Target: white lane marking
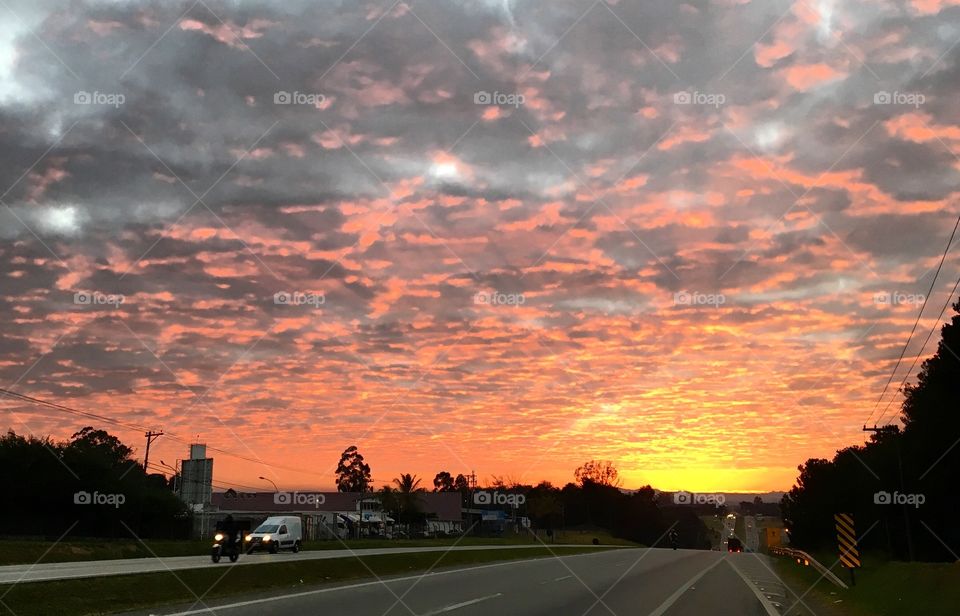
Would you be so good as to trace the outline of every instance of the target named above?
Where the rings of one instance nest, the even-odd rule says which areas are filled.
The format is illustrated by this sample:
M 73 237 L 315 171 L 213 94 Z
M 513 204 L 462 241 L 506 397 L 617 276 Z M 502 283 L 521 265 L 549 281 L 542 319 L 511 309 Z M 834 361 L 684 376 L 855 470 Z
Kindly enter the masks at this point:
M 708 572 L 726 559 L 722 557 L 695 575 L 669 597 L 655 610 L 648 616 L 661 616 L 688 590 L 702 577 Z
M 416 575 L 363 582 L 290 594 L 213 606 L 208 609 L 200 609 L 174 613 L 164 616 L 191 616 L 197 614 L 215 613 L 219 611 L 233 609 L 283 600 L 322 594 L 339 591 L 413 580 L 421 580 L 426 578 L 500 567 L 534 564 L 546 561 L 552 562 L 559 558 L 574 558 L 580 556 L 587 557 L 602 554 L 607 555 L 611 552 L 592 552 L 584 554 L 552 556 L 511 561 L 444 571 L 435 571 L 425 575 Z
M 768 598 L 759 590 L 758 586 L 751 582 L 743 572 L 741 572 L 739 568 L 732 563 L 734 562 L 727 560 L 730 566 L 753 592 L 769 616 L 779 616 L 779 613 Z
M 573 576 L 572 575 L 569 575 L 560 577 L 554 579 L 554 582 L 557 582 L 562 581 L 568 579 L 572 579 Z
M 424 616 L 432 616 L 452 611 L 488 600 L 502 596 L 502 593 L 497 593 L 495 594 L 486 596 L 447 606 L 438 610 L 429 612 Z

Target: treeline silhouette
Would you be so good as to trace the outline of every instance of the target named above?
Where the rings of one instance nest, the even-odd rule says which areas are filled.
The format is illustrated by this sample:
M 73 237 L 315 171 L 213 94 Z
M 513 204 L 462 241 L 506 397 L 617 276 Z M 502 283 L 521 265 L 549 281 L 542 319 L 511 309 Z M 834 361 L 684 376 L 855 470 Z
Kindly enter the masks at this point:
M 568 483 L 561 489 L 544 482 L 527 490 L 527 512 L 534 527 L 540 529 L 577 528 L 602 528 L 608 530 L 613 536 L 638 542 L 650 546 L 669 546 L 668 531 L 672 529 L 678 531 L 679 547 L 695 549 L 711 549 L 711 533 L 700 519 L 699 515 L 718 515 L 725 511 L 723 507 L 684 505 L 675 505 L 663 501 L 662 495 L 648 485 L 633 491 L 625 491 L 616 486 L 598 482 L 586 477 L 578 483 Z
M 86 426 L 65 442 L 19 435 L 11 431 L 0 438 L 0 483 L 5 491 L 4 505 L 0 509 L 0 534 L 7 536 L 32 536 L 56 539 L 62 536 L 124 538 L 183 538 L 189 536 L 191 522 L 187 509 L 172 491 L 163 475 L 148 475 L 132 456 L 133 450 L 105 431 Z
M 904 427 L 887 426 L 872 434 L 868 443 L 839 450 L 833 460 L 813 459 L 798 467 L 800 473 L 795 486 L 782 498 L 781 507 L 793 544 L 808 549 L 837 549 L 833 515 L 838 512 L 854 514 L 861 549 L 884 550 L 896 559 L 916 559 L 934 561 L 955 561 L 960 547 L 960 400 L 960 314 L 955 314 L 941 329 L 941 336 L 936 353 L 924 361 L 916 383 L 906 385 L 900 415 Z M 959 301 L 952 306 L 955 313 L 960 313 Z

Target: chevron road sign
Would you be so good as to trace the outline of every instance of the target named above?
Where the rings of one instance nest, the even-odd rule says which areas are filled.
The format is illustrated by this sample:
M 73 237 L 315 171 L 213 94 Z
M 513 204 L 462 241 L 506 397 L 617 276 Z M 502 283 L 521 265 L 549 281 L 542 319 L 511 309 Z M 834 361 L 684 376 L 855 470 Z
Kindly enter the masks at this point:
M 858 546 L 853 515 L 844 513 L 838 513 L 834 515 L 839 549 L 840 561 L 842 565 L 850 570 L 851 576 L 851 580 L 855 584 L 853 573 L 854 569 L 861 567 L 861 563 Z

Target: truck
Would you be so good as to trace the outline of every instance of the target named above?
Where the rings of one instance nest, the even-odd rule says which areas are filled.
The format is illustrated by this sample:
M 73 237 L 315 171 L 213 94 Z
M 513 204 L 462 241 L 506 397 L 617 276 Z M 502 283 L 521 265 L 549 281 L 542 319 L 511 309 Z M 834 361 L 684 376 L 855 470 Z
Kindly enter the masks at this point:
M 302 526 L 301 519 L 296 516 L 270 516 L 253 531 L 244 537 L 244 550 L 248 553 L 262 549 L 265 549 L 274 554 L 283 549 L 288 549 L 295 553 L 300 551 L 302 544 Z

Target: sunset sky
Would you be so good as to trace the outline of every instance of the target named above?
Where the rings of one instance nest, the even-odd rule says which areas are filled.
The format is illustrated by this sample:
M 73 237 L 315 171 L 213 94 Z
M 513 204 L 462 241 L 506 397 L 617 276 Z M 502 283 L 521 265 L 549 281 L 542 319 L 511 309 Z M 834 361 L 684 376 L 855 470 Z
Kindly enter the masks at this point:
M 960 185 L 960 2 L 737 1 L 655 2 L 485 0 L 341 2 L 34 2 L 8 0 L 0 4 L 0 384 L 8 389 L 287 467 L 271 468 L 214 453 L 217 481 L 252 486 L 331 488 L 339 453 L 354 443 L 366 457 L 378 485 L 406 471 L 430 480 L 438 470 L 562 484 L 589 458 L 614 460 L 627 487 L 743 491 L 788 490 L 801 462 L 862 441 L 861 424 L 891 417 L 898 404 L 886 405 L 924 340 L 919 335 L 878 411 L 872 412 L 915 318 L 958 213 L 955 197 Z M 90 422 L 119 435 L 142 455 L 143 433 L 7 399 L 0 404 L 0 427 L 63 439 Z M 930 302 L 939 310 L 960 270 L 960 257 L 950 256 Z M 151 460 L 185 458 L 187 445 L 162 436 L 151 449 Z M 920 332 L 928 330 L 937 311 L 928 306 Z

